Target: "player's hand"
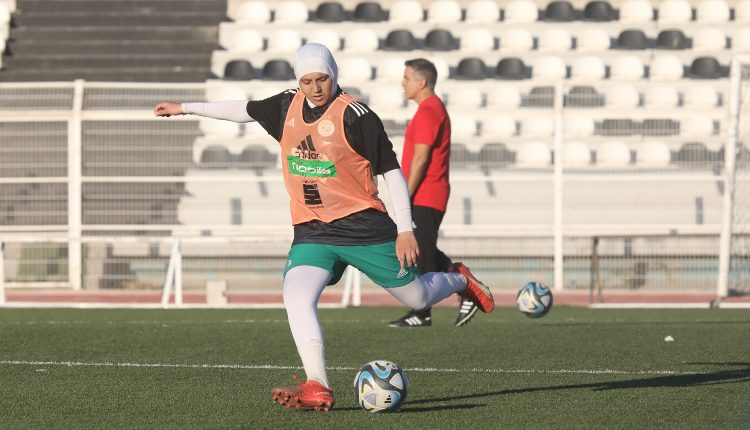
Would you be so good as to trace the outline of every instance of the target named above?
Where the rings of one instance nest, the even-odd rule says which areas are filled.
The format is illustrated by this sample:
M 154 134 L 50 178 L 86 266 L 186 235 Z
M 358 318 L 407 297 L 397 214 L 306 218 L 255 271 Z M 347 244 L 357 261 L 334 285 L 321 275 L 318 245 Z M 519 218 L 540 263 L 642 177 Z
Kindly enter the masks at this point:
M 419 255 L 419 248 L 415 236 L 413 232 L 407 231 L 398 234 L 396 241 L 396 254 L 402 270 L 406 267 L 411 267 L 417 265 L 417 258 Z
M 169 117 L 173 115 L 182 115 L 182 107 L 181 103 L 169 102 L 161 102 L 154 107 L 154 112 L 156 116 L 163 117 Z

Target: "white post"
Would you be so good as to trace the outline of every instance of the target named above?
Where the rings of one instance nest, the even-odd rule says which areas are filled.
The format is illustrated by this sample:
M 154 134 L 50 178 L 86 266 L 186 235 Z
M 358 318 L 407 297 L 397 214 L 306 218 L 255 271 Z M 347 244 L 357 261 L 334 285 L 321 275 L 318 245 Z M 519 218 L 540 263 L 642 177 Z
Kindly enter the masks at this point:
M 554 95 L 554 116 L 555 120 L 554 139 L 553 147 L 554 151 L 554 183 L 553 187 L 554 199 L 554 265 L 554 291 L 562 291 L 564 284 L 563 273 L 564 275 L 563 232 L 563 142 L 562 136 L 563 83 L 559 81 L 555 84 Z
M 5 278 L 4 267 L 5 263 L 4 254 L 4 249 L 5 245 L 4 242 L 0 241 L 0 304 L 6 304 L 5 289 Z
M 722 227 L 720 239 L 719 260 L 719 270 L 717 284 L 717 299 L 719 300 L 727 296 L 729 291 L 729 273 L 731 256 L 732 226 L 733 221 L 737 142 L 738 136 L 742 65 L 738 59 L 734 58 L 731 63 L 730 70 L 729 108 L 729 122 L 727 132 L 727 140 L 724 153 L 724 187 L 723 206 Z
M 68 276 L 71 289 L 76 290 L 81 290 L 82 264 L 82 246 L 81 242 L 82 224 L 82 119 L 84 84 L 83 80 L 77 79 L 74 83 L 74 93 L 73 108 L 68 125 L 68 222 Z
M 175 305 L 182 305 L 183 301 L 182 262 L 181 245 L 180 241 L 176 240 L 173 248 L 175 252 L 175 267 L 174 271 L 175 291 Z
M 356 307 L 361 306 L 361 272 L 357 269 L 353 269 L 353 277 L 354 279 L 352 293 L 352 305 Z
M 352 289 L 353 277 L 353 269 L 350 265 L 346 270 L 344 274 L 344 289 L 342 293 L 341 304 L 342 307 L 348 307 L 351 293 Z
M 162 307 L 166 309 L 169 303 L 169 298 L 171 294 L 171 289 L 174 282 L 176 269 L 176 255 L 179 250 L 175 249 L 179 247 L 177 240 L 173 244 L 170 254 L 170 257 L 165 278 L 161 302 Z

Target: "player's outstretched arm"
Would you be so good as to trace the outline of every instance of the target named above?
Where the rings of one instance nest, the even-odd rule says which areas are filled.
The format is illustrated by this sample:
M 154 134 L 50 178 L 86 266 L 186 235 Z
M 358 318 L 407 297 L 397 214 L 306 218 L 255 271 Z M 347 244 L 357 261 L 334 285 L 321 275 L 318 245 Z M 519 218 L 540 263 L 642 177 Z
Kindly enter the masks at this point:
M 161 102 L 154 107 L 154 115 L 162 117 L 169 117 L 173 115 L 179 115 L 183 114 L 182 107 L 182 103 L 168 102 Z

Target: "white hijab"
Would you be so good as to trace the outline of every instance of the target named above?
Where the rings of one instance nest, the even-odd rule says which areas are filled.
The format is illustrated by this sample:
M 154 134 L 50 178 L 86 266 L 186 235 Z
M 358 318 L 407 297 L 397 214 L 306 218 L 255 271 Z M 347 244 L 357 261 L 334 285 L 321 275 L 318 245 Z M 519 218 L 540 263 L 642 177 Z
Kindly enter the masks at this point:
M 337 75 L 338 71 L 336 62 L 328 48 L 324 45 L 317 43 L 309 43 L 302 46 L 296 51 L 294 68 L 295 76 L 298 82 L 305 74 L 317 72 L 326 74 L 332 79 L 332 92 L 331 97 L 334 96 L 337 90 Z

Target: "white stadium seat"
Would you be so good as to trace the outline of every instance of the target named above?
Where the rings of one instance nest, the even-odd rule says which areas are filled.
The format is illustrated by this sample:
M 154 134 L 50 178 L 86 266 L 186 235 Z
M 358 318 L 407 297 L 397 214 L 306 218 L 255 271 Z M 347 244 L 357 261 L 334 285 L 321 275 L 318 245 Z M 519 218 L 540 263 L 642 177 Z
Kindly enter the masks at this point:
M 690 3 L 686 0 L 663 0 L 659 6 L 658 13 L 658 20 L 659 24 L 681 24 L 689 22 L 692 18 L 692 9 Z
M 406 59 L 399 56 L 389 56 L 379 60 L 376 65 L 376 79 L 383 81 L 389 82 L 395 85 L 399 84 L 403 80 Z
M 333 53 L 337 52 L 341 46 L 341 40 L 338 34 L 335 30 L 328 28 L 314 29 L 306 38 L 306 43 L 319 43 L 324 45 L 330 49 Z
M 220 34 L 220 42 L 221 46 L 228 50 L 242 51 L 244 53 L 255 53 L 263 50 L 264 46 L 264 41 L 260 32 L 252 28 L 240 28 L 235 31 L 226 33 L 225 32 Z
M 576 38 L 576 50 L 580 52 L 597 52 L 606 51 L 610 48 L 611 42 L 609 34 L 602 28 L 583 28 L 578 34 Z
M 654 81 L 672 81 L 682 79 L 684 72 L 684 65 L 678 56 L 665 54 L 656 54 L 651 61 L 650 68 L 649 78 Z
M 263 1 L 243 1 L 237 5 L 233 15 L 236 22 L 243 24 L 253 24 L 257 25 L 261 24 L 265 24 L 271 21 L 271 11 L 267 2 Z
M 703 24 L 706 23 L 724 23 L 730 20 L 730 6 L 723 0 L 703 0 L 696 6 L 696 21 Z
M 563 79 L 567 77 L 567 67 L 564 61 L 561 57 L 553 56 L 545 56 L 535 59 L 532 65 L 532 73 L 534 79 Z
M 574 59 L 571 67 L 571 78 L 590 80 L 603 80 L 606 76 L 606 66 L 601 58 L 597 56 L 584 56 Z
M 370 63 L 367 59 L 360 57 L 346 57 L 338 61 L 339 81 L 339 85 L 350 85 L 355 82 L 367 81 L 372 79 L 372 67 Z
M 536 22 L 539 16 L 538 8 L 535 2 L 531 0 L 512 0 L 506 4 L 505 9 L 504 22 L 508 24 L 522 24 Z
M 594 135 L 595 129 L 595 122 L 593 118 L 586 116 L 574 114 L 564 116 L 563 121 L 563 134 L 568 137 L 589 137 Z
M 539 141 L 526 141 L 521 144 L 517 151 L 516 158 L 516 165 L 520 167 L 545 167 L 550 165 L 551 159 L 551 151 L 546 143 Z
M 466 22 L 474 24 L 490 24 L 498 22 L 500 18 L 500 11 L 495 0 L 472 0 L 466 7 Z
M 520 90 L 515 86 L 511 84 L 503 84 L 499 85 L 495 85 L 489 88 L 487 94 L 487 106 L 494 108 L 515 108 L 521 105 L 522 99 Z
M 472 28 L 462 32 L 460 39 L 460 50 L 464 52 L 484 52 L 493 50 L 495 46 L 495 40 L 493 35 L 487 28 Z
M 719 96 L 715 89 L 708 85 L 693 85 L 685 89 L 684 95 L 684 106 L 692 108 L 712 108 L 718 106 Z
M 398 86 L 382 86 L 372 93 L 369 97 L 368 105 L 376 111 L 381 110 L 386 110 L 399 109 L 403 108 L 405 104 L 405 100 L 402 88 Z
M 512 116 L 496 116 L 491 119 L 486 120 L 482 122 L 482 137 L 497 137 L 501 138 L 515 136 L 517 132 L 517 127 L 516 122 Z
M 521 135 L 525 137 L 549 137 L 553 135 L 555 126 L 554 120 L 552 116 L 544 116 L 542 117 L 532 117 L 524 119 L 521 126 Z
M 608 141 L 597 144 L 597 160 L 596 165 L 604 167 L 624 167 L 630 164 L 631 157 L 629 148 L 626 144 L 620 141 Z
M 206 100 L 209 102 L 223 101 L 240 100 L 247 100 L 248 98 L 244 90 L 241 86 L 222 83 L 221 85 L 206 85 Z
M 644 24 L 653 20 L 653 7 L 648 0 L 624 0 L 620 6 L 620 17 L 619 22 L 622 24 Z
M 647 88 L 645 96 L 645 105 L 649 108 L 673 108 L 678 106 L 679 102 L 679 93 L 674 87 L 667 85 L 653 85 Z
M 475 138 L 477 134 L 477 124 L 474 118 L 471 116 L 452 109 L 450 109 L 449 113 L 451 120 L 451 137 L 459 140 L 464 139 Z
M 643 78 L 644 72 L 644 66 L 642 60 L 638 57 L 634 55 L 623 55 L 615 58 L 610 65 L 610 77 L 614 80 L 635 80 Z
M 504 30 L 500 33 L 500 50 L 503 52 L 525 52 L 533 49 L 534 43 L 532 34 L 528 30 L 518 27 Z
M 741 28 L 737 31 L 732 39 L 732 50 L 740 52 L 746 52 L 750 51 L 750 27 Z
M 464 86 L 452 89 L 448 94 L 447 101 L 448 105 L 452 108 L 460 107 L 463 108 L 475 109 L 482 106 L 484 97 L 479 87 L 473 86 L 469 87 Z
M 680 135 L 688 138 L 709 137 L 714 134 L 714 122 L 713 118 L 703 115 L 697 115 L 692 117 L 683 119 L 680 124 Z
M 240 128 L 239 123 L 223 120 L 219 120 L 211 118 L 199 117 L 199 129 L 204 135 L 217 136 L 235 136 L 239 135 L 239 130 Z
M 589 148 L 585 143 L 577 141 L 570 142 L 565 142 L 563 145 L 562 161 L 564 166 L 569 167 L 585 167 L 591 164 L 591 153 Z
M 718 51 L 726 49 L 727 42 L 725 33 L 720 28 L 712 27 L 698 28 L 693 37 L 693 50 L 702 51 Z
M 553 27 L 551 28 L 546 28 L 539 33 L 538 40 L 538 49 L 541 51 L 552 51 L 557 52 L 570 50 L 572 47 L 572 37 L 566 29 L 558 27 Z
M 274 19 L 275 24 L 297 24 L 307 22 L 309 15 L 308 8 L 304 2 L 297 0 L 284 0 L 276 4 Z
M 357 28 L 345 33 L 344 51 L 351 53 L 364 53 L 373 52 L 377 50 L 379 46 L 379 40 L 377 34 L 372 30 L 368 28 Z
M 297 31 L 290 29 L 278 29 L 268 34 L 268 45 L 267 50 L 273 52 L 295 52 L 302 44 L 302 39 L 300 35 Z
M 390 5 L 390 14 L 389 19 L 390 23 L 407 24 L 418 23 L 423 21 L 424 11 L 420 2 L 416 0 L 398 0 Z
M 750 0 L 739 0 L 735 5 L 735 22 L 745 23 L 750 22 Z
M 616 85 L 606 89 L 606 106 L 609 108 L 633 108 L 639 106 L 640 102 L 640 96 L 637 88 L 631 85 Z
M 427 56 L 429 57 L 425 58 L 433 63 L 436 69 L 438 80 L 443 79 L 448 77 L 450 73 L 450 67 L 444 58 L 432 56 Z
M 668 146 L 664 142 L 656 141 L 651 141 L 639 146 L 636 156 L 636 164 L 640 167 L 664 167 L 669 165 L 671 161 L 671 152 Z
M 460 22 L 462 18 L 462 9 L 458 2 L 451 0 L 438 0 L 433 2 L 430 2 L 427 11 L 427 21 L 434 24 L 448 24 Z

